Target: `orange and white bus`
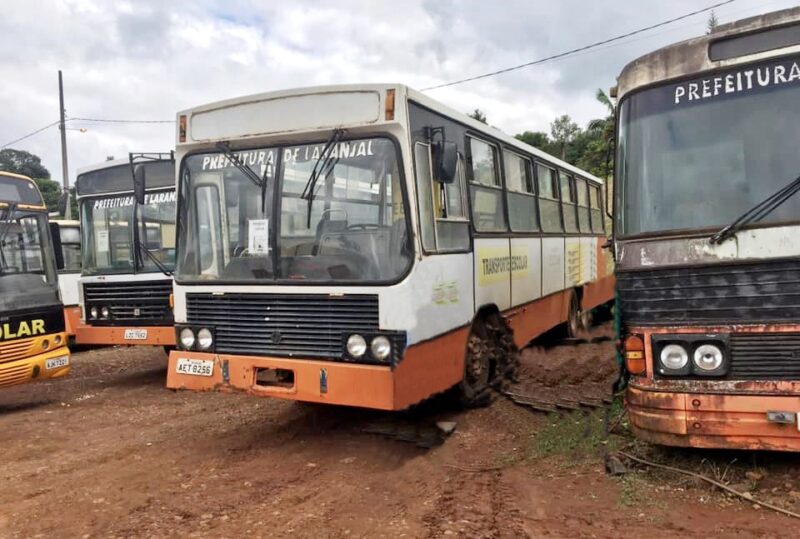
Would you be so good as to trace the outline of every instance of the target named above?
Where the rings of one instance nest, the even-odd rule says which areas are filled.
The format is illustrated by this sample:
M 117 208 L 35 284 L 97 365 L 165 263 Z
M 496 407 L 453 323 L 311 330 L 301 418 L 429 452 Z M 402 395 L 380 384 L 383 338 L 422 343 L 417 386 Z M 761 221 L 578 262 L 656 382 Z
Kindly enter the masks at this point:
M 59 297 L 57 270 L 62 266 L 52 243 L 58 247 L 58 237 L 52 239 L 48 219 L 48 212 L 40 192 L 34 181 L 26 176 L 0 171 L 0 388 L 28 382 L 66 376 L 71 368 L 62 304 Z
M 175 253 L 175 219 L 176 197 L 174 185 L 174 164 L 170 154 L 139 154 L 145 157 L 143 163 L 135 163 L 136 158 L 109 161 L 78 171 L 76 187 L 81 219 L 82 256 L 83 260 L 79 291 L 82 320 L 76 331 L 76 343 L 90 345 L 174 345 L 173 319 L 170 300 Z M 133 171 L 135 167 L 143 167 L 149 180 L 149 187 L 142 204 L 137 203 L 134 193 Z
M 665 445 L 800 451 L 800 177 L 800 108 L 800 7 L 718 26 L 712 33 L 655 51 L 626 65 L 618 80 L 618 153 L 615 190 L 615 239 L 619 303 L 629 380 L 627 400 L 633 430 L 640 438 Z
M 51 232 L 58 232 L 59 238 L 61 257 L 63 265 L 58 272 L 59 289 L 61 300 L 64 306 L 64 313 L 67 333 L 70 337 L 74 337 L 81 318 L 81 312 L 79 302 L 79 283 L 81 272 L 80 230 L 79 221 L 73 220 L 51 220 Z
M 447 107 L 421 93 L 396 83 L 298 89 L 237 98 L 182 111 L 177 117 L 178 256 L 174 288 L 177 349 L 170 354 L 167 384 L 170 388 L 245 391 L 253 395 L 391 410 L 404 409 L 437 393 L 457 387 L 468 405 L 484 401 L 490 385 L 511 374 L 516 366 L 516 347 L 565 322 L 577 331 L 582 314 L 613 299 L 613 271 L 605 252 L 602 180 Z

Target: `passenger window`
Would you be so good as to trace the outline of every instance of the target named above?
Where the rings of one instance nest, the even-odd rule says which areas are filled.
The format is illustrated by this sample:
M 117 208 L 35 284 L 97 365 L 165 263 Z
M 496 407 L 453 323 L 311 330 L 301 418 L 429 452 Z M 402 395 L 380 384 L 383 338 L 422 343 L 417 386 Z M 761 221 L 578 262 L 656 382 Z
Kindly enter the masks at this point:
M 559 175 L 562 204 L 562 212 L 565 232 L 570 233 L 574 233 L 578 232 L 577 214 L 577 210 L 575 202 L 575 196 L 574 179 L 569 175 L 561 171 Z
M 575 184 L 577 193 L 578 215 L 578 223 L 580 232 L 584 233 L 588 233 L 592 231 L 590 219 L 589 199 L 588 186 L 586 180 L 579 178 L 575 178 Z
M 468 166 L 472 215 L 472 220 L 477 231 L 486 232 L 498 232 L 507 230 L 502 192 L 497 165 L 497 151 L 495 147 L 477 139 L 468 137 Z
M 529 160 L 511 152 L 504 151 L 504 160 L 510 227 L 512 231 L 525 232 L 539 231 L 537 201 L 534 194 L 531 164 Z
M 603 233 L 604 229 L 603 214 L 601 202 L 600 187 L 595 185 L 589 185 L 591 217 L 591 230 L 595 233 Z
M 558 199 L 558 192 L 556 175 L 554 170 L 538 162 L 536 166 L 537 171 L 538 199 L 539 211 L 541 219 L 542 232 L 553 233 L 562 231 L 561 214 L 560 205 Z

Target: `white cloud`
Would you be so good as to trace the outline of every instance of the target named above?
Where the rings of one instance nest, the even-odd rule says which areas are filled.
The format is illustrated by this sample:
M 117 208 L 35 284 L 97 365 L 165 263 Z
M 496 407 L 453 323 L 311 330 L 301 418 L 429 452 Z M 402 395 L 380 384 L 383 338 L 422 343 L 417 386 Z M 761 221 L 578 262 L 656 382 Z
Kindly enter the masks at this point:
M 391 1 L 344 0 L 322 3 L 306 0 L 267 3 L 259 0 L 162 2 L 156 0 L 114 3 L 97 0 L 34 1 L 9 3 L 0 24 L 0 68 L 5 76 L 0 91 L 0 145 L 58 119 L 57 70 L 64 70 L 67 114 L 74 117 L 138 119 L 172 119 L 176 111 L 210 101 L 283 88 L 336 83 L 396 81 L 420 88 L 525 62 L 593 42 L 698 9 L 693 0 L 602 4 L 581 0 L 548 3 L 513 0 L 501 2 L 438 0 Z M 431 91 L 430 95 L 461 111 L 482 108 L 491 123 L 511 134 L 525 130 L 547 130 L 551 119 L 566 112 L 582 125 L 605 111 L 594 99 L 595 89 L 610 87 L 624 64 L 651 49 L 704 32 L 706 16 L 702 15 L 590 53 L 458 86 Z M 68 131 L 70 177 L 74 179 L 76 169 L 114 156 L 123 157 L 130 151 L 162 151 L 174 146 L 174 127 L 170 124 L 132 125 L 73 122 L 70 127 L 86 127 L 88 132 Z M 40 155 L 56 181 L 61 179 L 58 129 L 51 129 L 13 146 Z M 728 4 L 717 11 L 722 22 L 792 5 L 788 0 Z

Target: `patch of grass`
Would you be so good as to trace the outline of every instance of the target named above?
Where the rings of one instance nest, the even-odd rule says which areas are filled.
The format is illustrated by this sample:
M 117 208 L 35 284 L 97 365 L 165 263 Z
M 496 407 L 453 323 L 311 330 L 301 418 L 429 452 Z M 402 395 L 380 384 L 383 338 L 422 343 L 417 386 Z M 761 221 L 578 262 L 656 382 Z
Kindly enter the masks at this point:
M 642 493 L 642 481 L 634 474 L 627 474 L 619 478 L 620 490 L 620 494 L 618 502 L 618 505 L 622 507 L 642 506 L 642 500 L 646 498 Z
M 585 460 L 591 458 L 599 457 L 607 451 L 616 449 L 620 444 L 621 438 L 615 435 L 607 436 L 606 431 L 607 426 L 614 423 L 613 406 L 611 412 L 606 420 L 606 410 L 599 409 L 588 413 L 578 412 L 550 417 L 547 424 L 535 435 L 528 453 L 529 457 L 534 459 L 552 456 L 567 456 L 574 460 Z

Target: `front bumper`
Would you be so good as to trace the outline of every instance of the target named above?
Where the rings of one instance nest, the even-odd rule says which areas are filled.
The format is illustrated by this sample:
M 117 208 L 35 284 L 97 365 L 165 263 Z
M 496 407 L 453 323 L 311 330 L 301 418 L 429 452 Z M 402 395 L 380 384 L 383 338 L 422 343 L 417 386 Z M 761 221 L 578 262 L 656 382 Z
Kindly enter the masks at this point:
M 69 373 L 71 360 L 70 353 L 66 345 L 43 353 L 9 362 L 0 363 L 0 388 L 35 381 L 63 377 Z M 47 369 L 47 360 L 65 356 L 70 358 L 66 366 L 51 369 Z
M 755 394 L 731 394 L 675 392 L 668 392 L 639 387 L 633 382 L 628 388 L 626 398 L 632 429 L 637 437 L 653 443 L 673 446 L 761 450 L 800 451 L 800 425 L 796 417 L 800 412 L 800 396 Z M 792 423 L 778 423 L 769 420 L 767 412 L 789 412 L 795 414 L 795 419 Z
M 144 345 L 175 346 L 175 333 L 174 326 L 92 326 L 86 323 L 82 323 L 75 328 L 75 343 L 83 345 Z M 146 338 L 126 338 L 126 330 L 146 331 Z

